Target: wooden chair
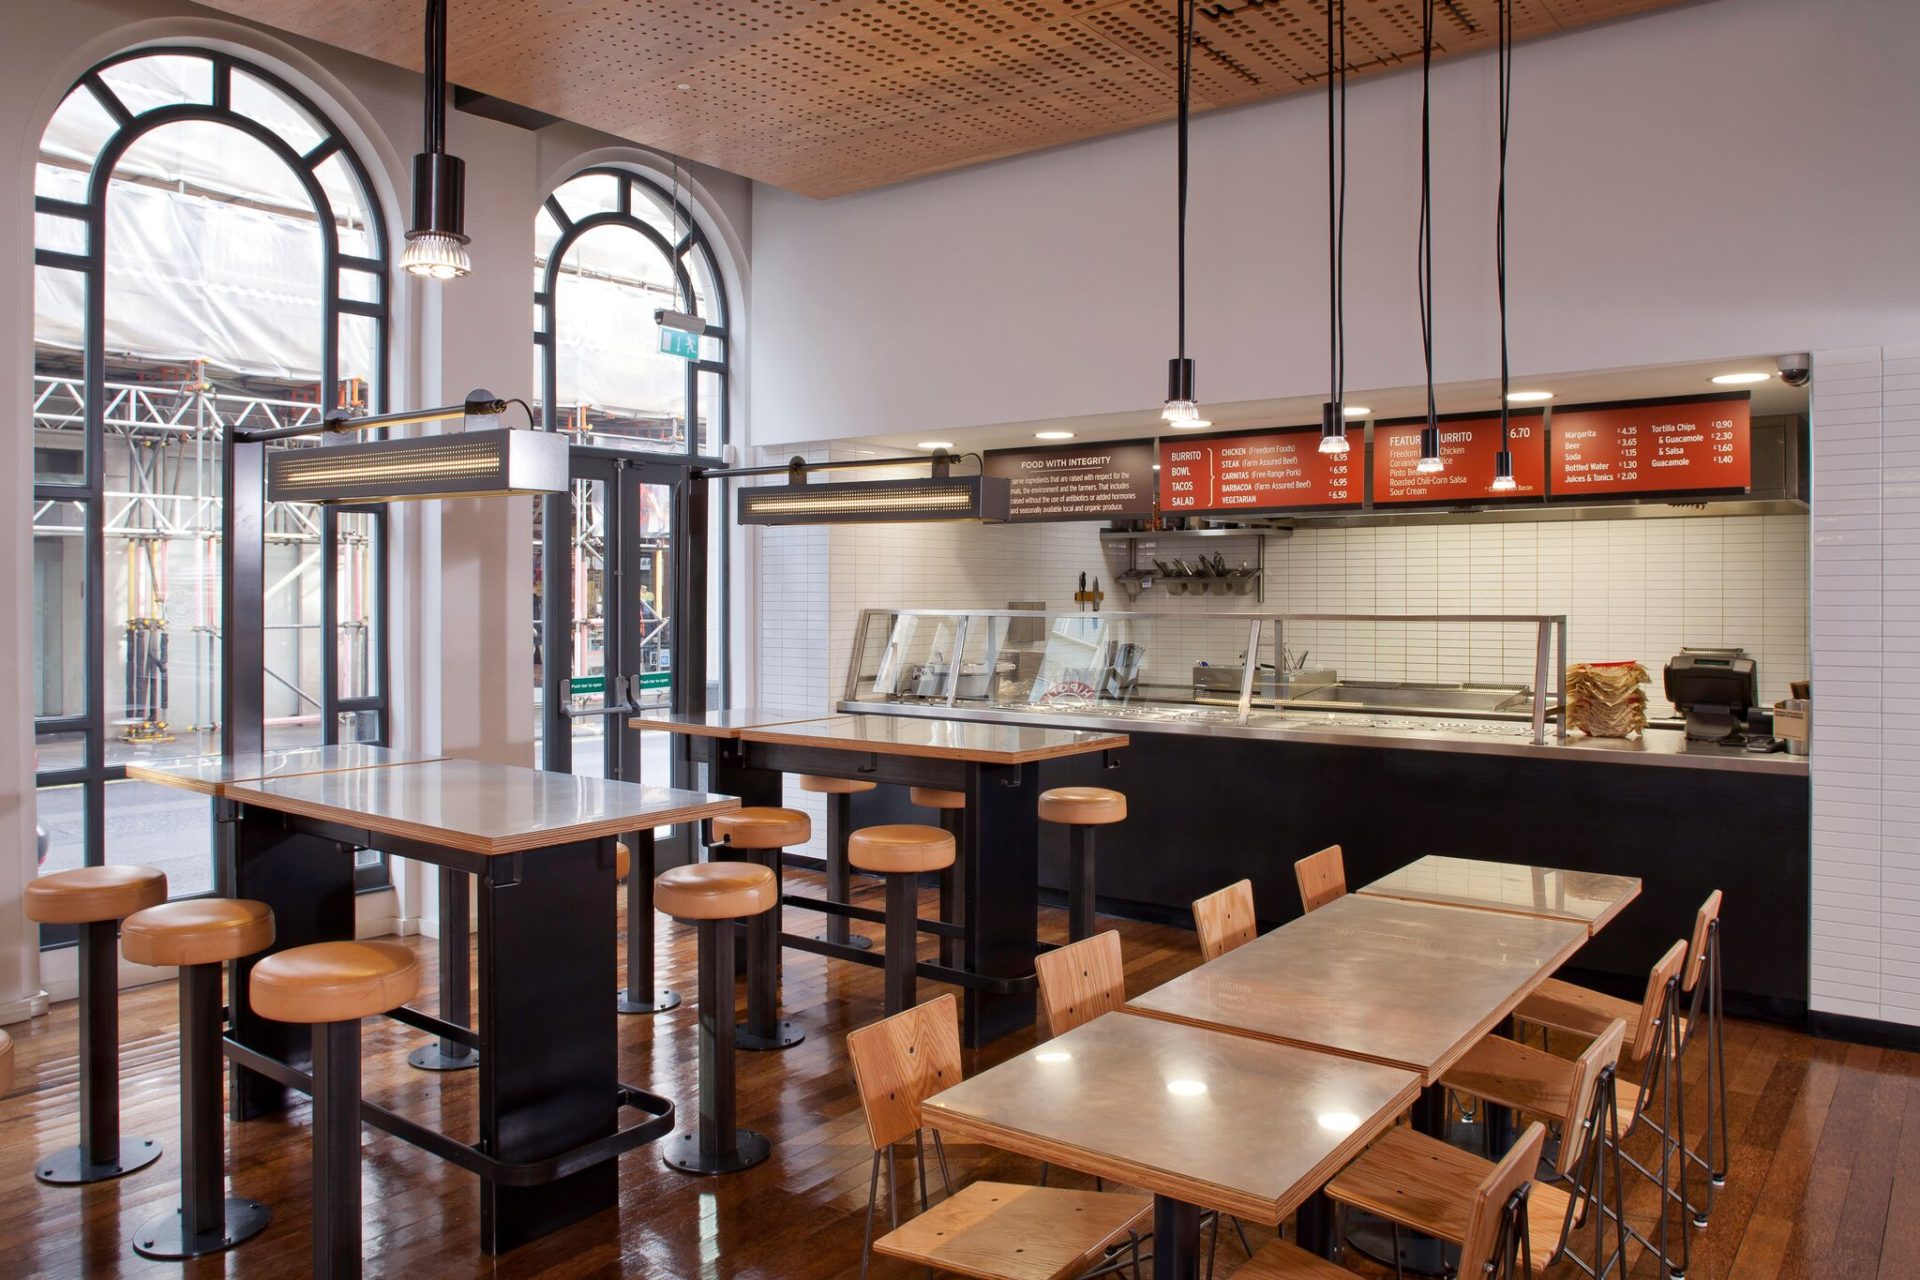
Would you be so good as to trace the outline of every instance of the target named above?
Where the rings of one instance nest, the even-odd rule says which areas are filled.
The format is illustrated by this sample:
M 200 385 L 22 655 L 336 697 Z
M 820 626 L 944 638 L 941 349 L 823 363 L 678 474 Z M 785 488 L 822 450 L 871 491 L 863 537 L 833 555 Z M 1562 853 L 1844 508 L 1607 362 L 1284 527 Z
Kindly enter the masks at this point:
M 873 1152 L 860 1276 L 865 1280 L 874 1251 L 933 1269 L 993 1280 L 1064 1280 L 1104 1261 L 1112 1247 L 1126 1243 L 1151 1216 L 1151 1200 L 1145 1194 L 1070 1190 L 979 1181 L 954 1192 L 939 1134 L 933 1140 L 944 1198 L 930 1207 L 921 1108 L 925 1099 L 959 1082 L 962 1076 L 956 999 L 947 994 L 849 1034 L 846 1042 Z M 920 1187 L 920 1213 L 900 1224 L 895 1146 L 910 1136 L 914 1139 Z M 874 1240 L 877 1188 L 884 1156 L 887 1171 L 890 1232 Z
M 1546 1190 L 1532 1179 L 1547 1137 L 1545 1127 L 1536 1121 L 1498 1164 L 1402 1126 L 1388 1131 L 1330 1181 L 1325 1192 L 1337 1204 L 1376 1213 L 1398 1227 L 1403 1225 L 1458 1245 L 1462 1251 L 1456 1276 L 1522 1279 L 1538 1265 L 1533 1255 L 1537 1218 L 1530 1212 L 1533 1198 Z M 1310 1273 L 1275 1269 L 1247 1274 L 1292 1278 Z
M 1680 1054 L 1683 1060 L 1696 1032 L 1706 1039 L 1706 1158 L 1688 1152 L 1688 1158 L 1705 1171 L 1708 1182 L 1706 1212 L 1696 1215 L 1696 1226 L 1705 1226 L 1714 1203 L 1716 1190 L 1725 1185 L 1729 1147 L 1726 1095 L 1720 935 L 1721 890 L 1714 890 L 1698 910 L 1681 983 L 1681 994 L 1688 999 L 1687 1014 L 1679 1020 Z
M 1100 1016 L 1121 1008 L 1126 1002 L 1124 965 L 1119 932 L 1110 931 L 1042 953 L 1034 960 L 1040 1000 L 1050 1038 L 1061 1035 Z
M 1304 912 L 1311 912 L 1345 895 L 1347 891 L 1342 850 L 1338 844 L 1295 862 L 1295 870 Z
M 1252 881 L 1244 879 L 1194 901 L 1191 909 L 1204 962 L 1211 961 L 1257 937 Z
M 1589 1276 L 1606 1277 L 1618 1263 L 1624 1274 L 1626 1240 L 1618 1145 L 1620 1130 L 1615 1076 L 1627 1025 L 1618 1018 L 1574 1061 L 1498 1036 L 1486 1036 L 1440 1078 L 1446 1089 L 1554 1123 L 1562 1136 L 1552 1163 L 1559 1185 L 1537 1185 L 1529 1199 L 1529 1226 L 1538 1265 L 1547 1266 L 1563 1258 Z M 1571 1252 L 1575 1231 L 1584 1221 L 1593 1223 L 1592 1263 Z M 1607 1250 L 1606 1220 L 1614 1222 L 1615 1248 Z M 1557 1233 L 1552 1235 L 1554 1208 L 1560 1209 Z M 1606 1203 L 1610 1187 L 1614 1203 Z

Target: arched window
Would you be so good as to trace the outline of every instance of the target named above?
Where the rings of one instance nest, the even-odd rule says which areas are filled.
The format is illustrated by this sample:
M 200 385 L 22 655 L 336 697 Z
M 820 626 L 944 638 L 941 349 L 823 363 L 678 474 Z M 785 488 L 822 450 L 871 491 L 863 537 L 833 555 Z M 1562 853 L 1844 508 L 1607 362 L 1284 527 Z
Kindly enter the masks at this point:
M 599 166 L 574 175 L 550 195 L 537 215 L 535 272 L 536 372 L 544 423 L 549 429 L 570 431 L 583 443 L 705 456 L 718 455 L 727 438 L 729 308 L 715 258 L 689 207 L 655 182 L 627 170 Z M 662 309 L 699 316 L 706 328 L 697 338 L 661 328 L 654 315 Z
M 384 409 L 389 318 L 387 234 L 366 170 L 343 135 L 311 101 L 275 74 L 224 53 L 170 46 L 116 56 L 79 78 L 43 134 L 35 180 L 34 566 L 35 702 L 44 867 L 136 860 L 163 866 L 176 896 L 212 888 L 211 819 L 196 797 L 125 779 L 129 760 L 219 751 L 222 678 L 221 439 L 230 428 L 310 423 L 337 405 Z M 265 620 L 268 746 L 385 738 L 384 524 L 381 512 L 278 505 L 268 509 Z

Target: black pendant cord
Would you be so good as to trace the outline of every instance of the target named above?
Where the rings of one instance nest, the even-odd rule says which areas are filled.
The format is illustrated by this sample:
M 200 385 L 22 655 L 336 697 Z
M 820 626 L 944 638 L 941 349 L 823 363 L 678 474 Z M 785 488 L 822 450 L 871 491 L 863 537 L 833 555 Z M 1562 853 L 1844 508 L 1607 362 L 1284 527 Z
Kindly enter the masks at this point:
M 432 155 L 445 152 L 446 45 L 447 41 L 447 0 L 427 0 L 426 11 L 424 67 L 426 86 L 424 130 L 424 150 Z
M 1421 156 L 1421 188 L 1418 253 L 1416 270 L 1427 390 L 1427 431 L 1437 433 L 1437 403 L 1435 394 L 1433 344 L 1433 308 L 1431 88 L 1431 74 L 1434 39 L 1435 0 L 1424 0 L 1423 9 Z
M 1499 169 L 1496 221 L 1496 267 L 1499 313 L 1501 383 L 1500 404 L 1503 455 L 1510 455 L 1509 420 L 1510 365 L 1509 360 L 1507 273 L 1507 183 L 1513 39 L 1513 0 L 1500 0 L 1497 35 L 1498 126 Z
M 1189 165 L 1189 126 L 1195 10 L 1197 0 L 1176 0 L 1178 49 L 1177 71 L 1177 352 L 1183 364 L 1186 358 L 1186 293 L 1188 183 Z
M 1326 0 L 1327 27 L 1329 279 L 1330 353 L 1329 386 L 1335 414 L 1344 413 L 1344 247 L 1346 180 L 1346 49 L 1345 0 Z

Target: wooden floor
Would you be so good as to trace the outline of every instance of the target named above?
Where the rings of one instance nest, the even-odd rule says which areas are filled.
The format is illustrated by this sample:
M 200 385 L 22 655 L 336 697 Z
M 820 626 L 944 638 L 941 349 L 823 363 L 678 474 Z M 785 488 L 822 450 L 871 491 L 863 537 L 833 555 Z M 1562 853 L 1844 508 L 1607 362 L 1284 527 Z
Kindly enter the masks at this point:
M 727 1179 L 690 1179 L 662 1168 L 657 1152 L 643 1148 L 622 1159 L 620 1208 L 496 1260 L 476 1249 L 477 1180 L 391 1137 L 366 1131 L 364 1245 L 369 1277 L 833 1277 L 857 1274 L 869 1155 L 843 1051 L 844 1033 L 879 1016 L 880 971 L 788 953 L 785 1013 L 809 1032 L 804 1044 L 780 1054 L 740 1054 L 741 1120 L 774 1139 L 771 1162 Z M 1707 1230 L 1693 1232 L 1695 1280 L 1812 1276 L 1892 1279 L 1920 1275 L 1920 1056 L 1817 1040 L 1770 1026 L 1735 1022 L 1727 1027 L 1733 1149 L 1730 1178 Z M 168 1151 L 158 1164 L 120 1181 L 82 1190 L 43 1188 L 30 1177 L 35 1154 L 75 1140 L 75 1005 L 14 1028 L 18 1069 L 14 1092 L 0 1102 L 0 1277 L 294 1277 L 308 1275 L 308 1106 L 232 1128 L 228 1167 L 236 1192 L 268 1202 L 276 1216 L 266 1232 L 230 1254 L 186 1265 L 145 1262 L 128 1249 L 133 1230 L 175 1203 L 178 1177 L 176 1007 L 172 983 L 123 994 L 123 1119 L 126 1133 L 160 1138 Z M 368 1023 L 365 1054 L 368 1095 L 414 1118 L 471 1135 L 475 1074 L 431 1075 L 407 1068 L 403 1056 L 424 1037 L 393 1022 Z M 654 1018 L 620 1018 L 621 1076 L 689 1105 L 695 1095 L 695 1011 L 688 1005 Z M 1198 963 L 1192 934 L 1164 927 L 1123 923 L 1130 991 L 1142 991 Z M 950 1147 L 957 1179 L 1037 1180 L 1034 1162 L 975 1147 Z M 688 994 L 695 988 L 692 931 L 662 922 L 659 958 L 663 979 Z M 1219 1240 L 1220 1275 L 1227 1276 L 1245 1258 L 1229 1233 Z M 1019 1036 L 968 1061 L 977 1070 L 1031 1042 Z M 876 1278 L 920 1274 L 876 1259 Z M 1634 1253 L 1634 1276 L 1658 1276 L 1653 1260 Z M 1042 932 L 1060 938 L 1064 919 L 1048 912 Z

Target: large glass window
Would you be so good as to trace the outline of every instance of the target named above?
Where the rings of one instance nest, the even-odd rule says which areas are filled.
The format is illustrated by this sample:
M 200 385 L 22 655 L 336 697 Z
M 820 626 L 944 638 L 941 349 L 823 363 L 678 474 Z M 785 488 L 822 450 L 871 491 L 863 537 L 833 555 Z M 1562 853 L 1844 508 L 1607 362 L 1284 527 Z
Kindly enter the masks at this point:
M 115 57 L 79 79 L 43 134 L 35 177 L 34 516 L 34 677 L 42 860 L 47 868 L 132 859 L 162 867 L 176 897 L 209 891 L 213 883 L 211 818 L 204 799 L 125 779 L 128 761 L 219 751 L 222 740 L 222 448 L 231 429 L 309 424 L 334 407 L 384 408 L 389 310 L 386 238 L 365 169 L 325 114 L 273 74 L 221 53 L 173 47 Z M 269 746 L 385 738 L 383 514 L 276 504 L 266 512 L 266 739 Z

